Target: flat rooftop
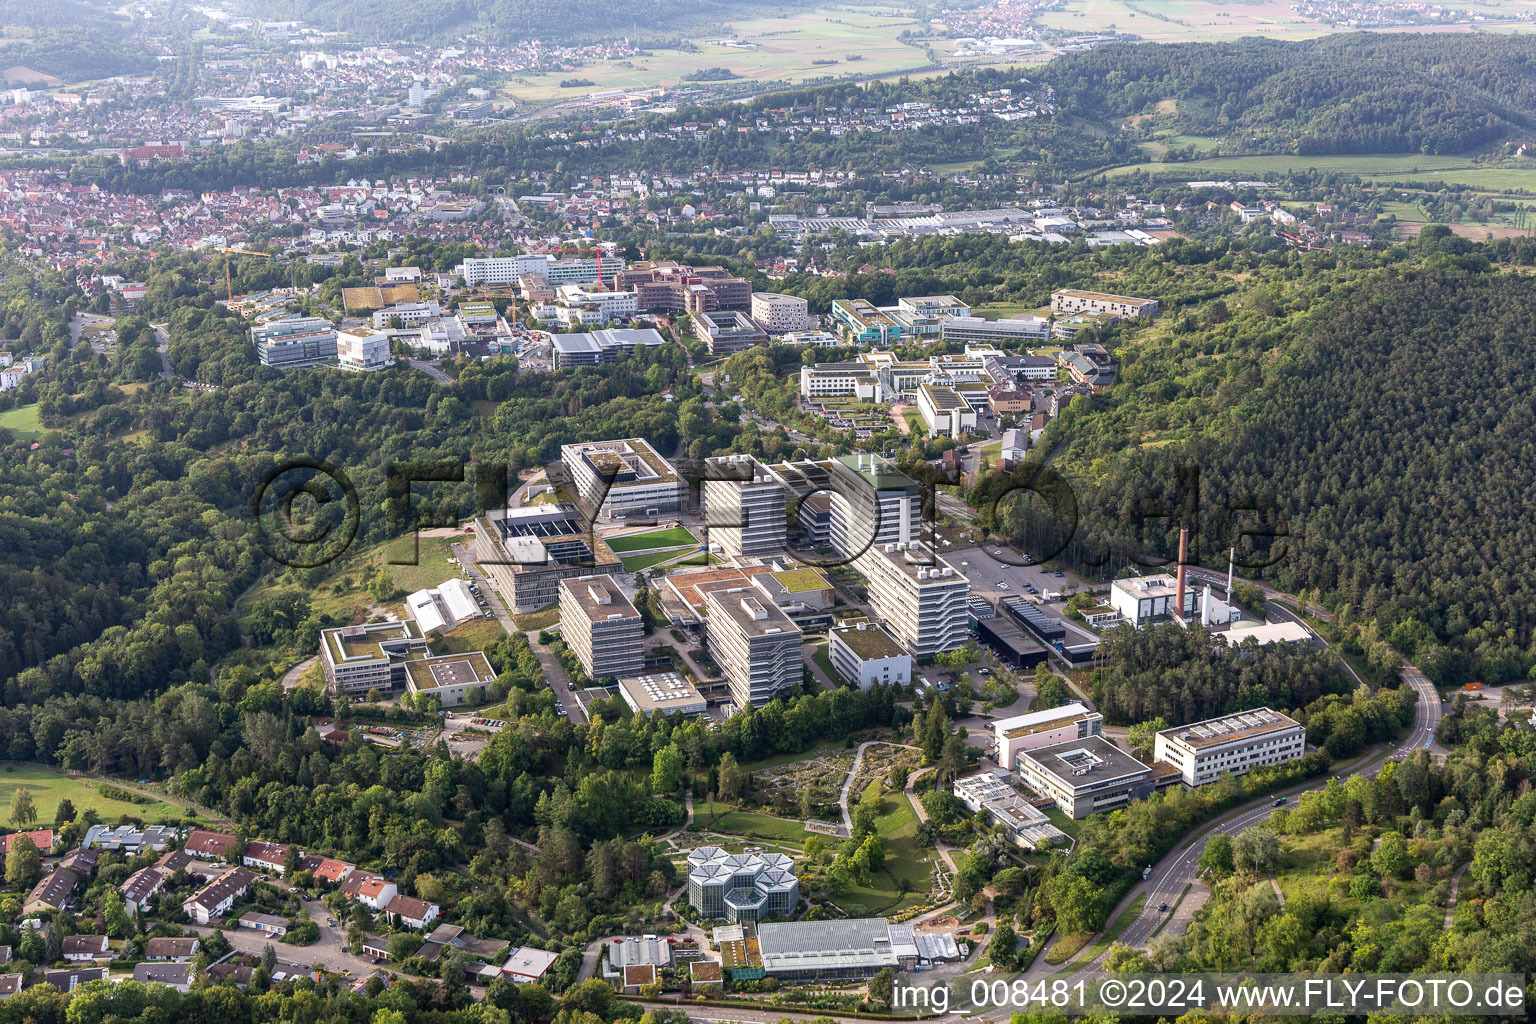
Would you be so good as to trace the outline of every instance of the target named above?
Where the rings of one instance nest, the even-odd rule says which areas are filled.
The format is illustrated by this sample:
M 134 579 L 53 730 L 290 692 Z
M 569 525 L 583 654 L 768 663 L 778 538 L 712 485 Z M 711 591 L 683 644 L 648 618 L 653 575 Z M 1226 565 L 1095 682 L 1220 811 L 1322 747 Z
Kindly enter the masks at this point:
M 1177 592 L 1177 581 L 1175 576 L 1164 573 L 1152 575 L 1113 580 L 1112 585 L 1115 589 L 1138 598 L 1175 597 Z M 1188 588 L 1192 593 L 1194 588 L 1191 584 Z
M 664 714 L 691 708 L 702 708 L 706 703 L 705 699 L 691 683 L 676 672 L 667 672 L 619 678 L 618 684 L 633 707 L 646 714 L 658 711 Z
M 1089 736 L 1018 753 L 1020 759 L 1028 759 L 1069 787 L 1076 788 L 1118 779 L 1135 777 L 1149 773 L 1149 767 L 1101 736 Z
M 790 593 L 807 593 L 832 589 L 832 585 L 818 569 L 808 567 L 799 569 L 772 572 L 773 577 Z
M 495 673 L 484 652 L 475 651 L 458 654 L 454 654 L 410 660 L 405 663 L 407 673 L 414 687 L 419 690 L 429 690 L 444 687 L 487 684 L 495 678 Z
M 1053 294 L 1066 296 L 1074 298 L 1137 305 L 1153 301 L 1143 298 L 1079 289 L 1063 289 Z
M 673 573 L 665 577 L 666 582 L 683 601 L 695 609 L 702 609 L 705 604 L 705 594 L 712 589 L 750 586 L 752 577 L 773 572 L 770 566 L 762 565 L 699 570 Z
M 793 971 L 895 965 L 895 954 L 891 937 L 891 927 L 884 918 L 857 919 L 771 923 L 759 925 L 757 939 L 763 963 L 768 970 Z
M 915 541 L 902 545 L 894 542 L 871 545 L 864 554 L 883 559 L 914 580 L 919 587 L 955 584 L 956 580 L 963 583 L 968 579 L 945 559 L 937 554 L 926 543 Z
M 1073 702 L 1056 708 L 1033 712 L 992 722 L 994 733 L 1007 738 L 1017 738 L 1061 727 L 1072 722 L 1092 717 L 1099 717 L 1097 712 L 1093 712 L 1080 702 Z
M 967 403 L 960 397 L 955 388 L 946 385 L 924 384 L 922 390 L 932 405 L 939 411 L 948 411 L 968 407 Z
M 634 471 L 639 479 L 629 483 L 650 483 L 672 481 L 679 479 L 674 467 L 641 437 L 566 445 L 562 447 L 562 458 L 568 462 L 567 453 L 586 459 L 598 473 Z M 615 481 L 614 487 L 625 486 L 622 482 Z
M 908 653 L 880 626 L 873 623 L 836 627 L 829 631 L 862 660 L 871 660 L 900 657 Z
M 339 662 L 349 660 L 387 657 L 380 643 L 391 641 L 406 641 L 422 639 L 413 622 L 402 620 L 339 627 L 324 631 L 323 635 L 332 655 L 333 661 Z
M 1300 727 L 1299 723 L 1284 714 L 1265 707 L 1209 719 L 1188 725 L 1163 730 L 1159 735 L 1174 739 L 1195 749 L 1255 738 Z
M 711 617 L 722 615 L 730 619 L 742 633 L 749 637 L 788 635 L 799 639 L 800 630 L 791 619 L 753 587 L 710 590 L 706 597 L 707 614 Z
M 569 593 L 578 608 L 593 623 L 605 623 L 614 619 L 639 618 L 639 612 L 610 575 L 595 575 L 564 580 L 559 583 L 562 595 Z

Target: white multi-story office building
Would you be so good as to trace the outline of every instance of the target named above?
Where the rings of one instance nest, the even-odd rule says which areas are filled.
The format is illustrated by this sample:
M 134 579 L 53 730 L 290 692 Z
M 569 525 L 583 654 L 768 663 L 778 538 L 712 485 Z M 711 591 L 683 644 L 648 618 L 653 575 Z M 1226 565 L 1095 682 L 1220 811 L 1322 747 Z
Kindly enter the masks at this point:
M 1128 318 L 1141 318 L 1157 316 L 1160 304 L 1155 300 L 1075 289 L 1065 289 L 1053 293 L 1051 300 L 1052 312 L 1056 314 L 1072 314 L 1076 313 L 1105 314 Z
M 595 516 L 653 516 L 680 511 L 684 503 L 686 485 L 673 465 L 659 454 L 643 438 L 566 444 L 561 450 L 562 461 L 581 498 Z
M 975 409 L 952 387 L 935 383 L 925 383 L 919 387 L 917 394 L 917 406 L 931 437 L 938 436 L 957 438 L 976 427 L 977 421 Z
M 1031 315 L 989 321 L 980 317 L 962 316 L 945 319 L 941 324 L 941 337 L 944 342 L 999 344 L 1012 342 L 1023 343 L 1029 342 L 1038 343 L 1048 340 L 1050 336 L 1050 322 L 1047 318 Z
M 256 325 L 251 328 L 251 337 L 262 365 L 284 369 L 310 366 L 334 361 L 337 357 L 337 331 L 330 321 L 316 317 L 292 316 Z
M 1265 707 L 1164 730 L 1156 734 L 1153 759 L 1166 762 L 1179 770 L 1185 784 L 1192 787 L 1215 781 L 1227 774 L 1240 775 L 1258 768 L 1301 758 L 1305 752 L 1306 728 L 1288 716 Z
M 559 583 L 561 636 L 590 678 L 594 680 L 639 674 L 644 666 L 644 624 L 640 613 L 608 574 L 564 579 Z
M 374 371 L 383 369 L 392 364 L 389 336 L 385 332 L 364 326 L 337 331 L 337 346 L 338 366 L 342 369 L 352 371 Z
M 818 363 L 800 367 L 800 395 L 806 401 L 818 401 L 826 398 L 851 397 L 858 401 L 878 403 L 884 400 L 882 385 L 873 368 L 865 362 Z
M 428 321 L 441 317 L 442 313 L 439 303 L 435 301 L 398 303 L 373 312 L 373 325 L 375 329 L 384 329 L 390 327 L 393 321 L 398 321 L 401 328 L 410 328 L 417 327 Z
M 1102 734 L 1102 715 L 1076 701 L 1056 708 L 1037 711 L 992 722 L 996 761 L 1006 767 L 1012 765 L 1019 751 L 1052 745 L 1069 740 Z
M 632 291 L 609 290 L 593 285 L 571 283 L 558 286 L 557 314 L 561 320 L 569 326 L 601 326 L 616 320 L 626 320 L 638 313 L 637 294 Z
M 787 542 L 787 503 L 790 489 L 752 455 L 740 454 L 708 459 L 705 465 L 705 478 L 702 485 L 707 541 L 711 547 L 717 546 L 726 555 L 772 559 L 784 554 Z
M 516 256 L 502 257 L 469 258 L 464 261 L 460 271 L 467 285 L 471 287 L 482 285 L 515 285 L 520 277 L 529 274 L 544 274 L 551 261 L 549 256 L 541 254 L 525 254 Z
M 963 645 L 969 638 L 968 614 L 969 580 L 925 543 L 876 543 L 854 558 L 852 565 L 866 580 L 870 604 L 880 621 L 918 658 L 928 657 Z
M 771 470 L 801 501 L 799 509 L 800 526 L 819 543 L 824 531 L 826 543 L 844 557 L 853 557 L 874 545 L 889 542 L 907 543 L 919 537 L 922 500 L 920 485 L 877 455 L 860 453 L 827 460 L 777 464 Z M 813 521 L 823 506 L 827 511 L 825 531 Z
M 753 587 L 709 590 L 705 595 L 707 638 L 712 655 L 724 674 L 733 699 L 738 706 L 762 706 L 779 693 L 791 689 L 803 680 L 802 633 L 792 620 Z
M 807 301 L 797 296 L 768 292 L 754 292 L 751 299 L 750 316 L 770 334 L 781 334 L 807 330 L 812 326 Z

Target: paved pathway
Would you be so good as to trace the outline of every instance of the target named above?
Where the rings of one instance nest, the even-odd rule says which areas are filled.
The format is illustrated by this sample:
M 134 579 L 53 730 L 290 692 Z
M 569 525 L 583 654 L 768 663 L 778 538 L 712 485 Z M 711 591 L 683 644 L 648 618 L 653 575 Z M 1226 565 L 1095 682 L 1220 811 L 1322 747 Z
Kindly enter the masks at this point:
M 1455 872 L 1451 881 L 1451 888 L 1446 908 L 1443 929 L 1448 932 L 1452 929 L 1454 914 L 1457 903 L 1460 881 L 1471 863 L 1467 863 L 1460 866 Z

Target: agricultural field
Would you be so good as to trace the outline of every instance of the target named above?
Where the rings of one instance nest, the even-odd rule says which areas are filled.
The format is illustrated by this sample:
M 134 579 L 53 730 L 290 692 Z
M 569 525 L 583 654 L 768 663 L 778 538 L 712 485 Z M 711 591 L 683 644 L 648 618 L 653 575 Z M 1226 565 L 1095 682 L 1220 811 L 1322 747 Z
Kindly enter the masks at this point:
M 92 780 L 74 778 L 30 767 L 8 764 L 0 768 L 0 805 L 9 808 L 16 789 L 26 789 L 31 793 L 40 824 L 51 824 L 60 799 L 70 799 L 79 815 L 93 809 L 105 823 L 111 823 L 126 815 L 147 822 L 175 822 L 195 815 L 186 809 L 149 797 L 143 804 L 104 795 L 98 787 L 103 784 Z
M 1326 156 L 1262 155 L 1210 157 L 1186 162 L 1127 165 L 1108 169 L 1104 174 L 1112 178 L 1143 171 L 1160 178 L 1229 180 L 1304 171 L 1357 175 L 1369 181 L 1436 186 L 1442 183 L 1483 191 L 1518 190 L 1536 192 L 1536 159 L 1508 159 L 1495 166 L 1479 166 L 1467 157 L 1391 154 Z
M 656 49 L 647 56 L 591 64 L 575 70 L 517 77 L 504 89 L 505 96 L 520 103 L 541 104 L 584 100 L 590 93 L 611 90 L 638 90 L 682 85 L 690 74 L 721 67 L 729 69 L 739 80 L 796 82 L 823 77 L 880 76 L 923 67 L 931 63 L 923 49 L 897 40 L 902 30 L 927 28 L 909 15 L 889 8 L 857 5 L 838 5 L 786 16 L 763 18 L 731 23 L 716 36 L 696 38 L 694 51 Z M 560 80 L 588 79 L 592 84 L 562 89 Z M 722 44 L 731 39 L 756 46 L 746 48 Z
M 1222 41 L 1247 36 L 1281 39 L 1303 39 L 1325 34 L 1333 30 L 1323 23 L 1297 15 L 1284 0 L 1265 0 L 1242 4 L 1219 4 L 1202 0 L 1068 0 L 1060 10 L 1044 12 L 1039 22 L 1049 28 L 1080 34 L 1112 32 L 1135 35 L 1152 42 Z

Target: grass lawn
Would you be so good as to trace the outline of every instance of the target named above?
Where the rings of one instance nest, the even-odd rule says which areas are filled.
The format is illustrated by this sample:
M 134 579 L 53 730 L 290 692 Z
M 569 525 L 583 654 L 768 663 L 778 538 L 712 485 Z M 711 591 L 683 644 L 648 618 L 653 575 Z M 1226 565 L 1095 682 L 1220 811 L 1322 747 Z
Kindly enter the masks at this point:
M 35 403 L 30 405 L 13 408 L 0 413 L 0 427 L 10 431 L 17 440 L 28 441 L 40 440 L 52 432 L 41 425 L 37 403 Z
M 1076 821 L 1056 807 L 1043 809 L 1051 823 L 1075 841 L 1079 833 L 1079 827 Z
M 703 802 L 695 801 L 695 824 L 700 827 L 718 831 L 799 844 L 807 837 L 802 821 L 778 818 L 758 811 L 737 809 L 734 805 L 713 801 Z
M 827 646 L 823 644 L 814 645 L 812 656 L 813 660 L 834 684 L 844 680 L 842 674 L 836 670 L 831 661 Z
M 452 538 L 438 537 L 418 537 L 414 559 L 416 564 L 393 564 L 413 559 L 411 537 L 400 538 L 385 545 L 382 561 L 396 584 L 408 593 L 433 588 L 450 579 L 460 576 L 459 566 L 447 560 L 451 553 Z
M 40 822 L 52 822 L 59 800 L 69 798 L 79 814 L 93 808 L 105 822 L 113 822 L 125 815 L 151 822 L 171 822 L 195 815 L 190 811 L 152 798 L 148 803 L 137 803 L 111 798 L 99 792 L 97 782 L 58 775 L 35 768 L 6 764 L 0 771 L 0 805 L 9 808 L 16 790 L 24 788 L 31 793 Z
M 644 554 L 633 555 L 619 559 L 624 571 L 631 573 L 689 554 L 691 549 L 678 547 L 657 551 L 651 551 Z M 691 562 L 687 564 L 699 564 Z
M 1044 953 L 1045 962 L 1053 966 L 1058 966 L 1066 963 L 1077 956 L 1093 937 L 1092 933 L 1084 932 L 1065 935 L 1061 936 L 1057 942 Z
M 884 846 L 884 863 L 872 886 L 853 885 L 832 900 L 851 916 L 893 915 L 907 908 L 921 905 L 926 902 L 935 851 L 919 847 L 915 839 L 918 821 L 910 802 L 902 792 L 895 791 L 882 794 L 880 812 L 876 820 L 876 828 Z M 902 895 L 899 884 L 904 880 L 907 884 L 907 893 Z M 879 780 L 874 780 L 866 790 L 879 786 Z
M 520 615 L 513 616 L 513 622 L 521 631 L 538 631 L 551 628 L 559 623 L 560 614 L 558 605 L 553 605 L 548 608 Z
M 436 653 L 462 653 L 470 651 L 478 651 L 497 641 L 506 634 L 499 621 L 482 619 L 466 622 L 450 633 L 438 636 L 431 643 L 432 650 Z
M 617 553 L 637 551 L 691 544 L 698 544 L 698 538 L 686 528 L 674 527 L 607 539 L 608 546 Z

